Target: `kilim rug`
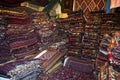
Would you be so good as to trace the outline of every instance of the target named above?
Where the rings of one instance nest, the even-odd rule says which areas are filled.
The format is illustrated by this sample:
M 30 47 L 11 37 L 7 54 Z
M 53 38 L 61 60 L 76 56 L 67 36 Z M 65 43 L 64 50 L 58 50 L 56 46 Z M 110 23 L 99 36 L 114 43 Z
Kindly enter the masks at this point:
M 89 12 L 94 11 L 96 11 L 105 10 L 106 6 L 106 0 L 75 0 L 74 5 L 74 11 L 78 11 L 78 10 L 82 9 L 85 14 L 85 18 L 87 16 Z

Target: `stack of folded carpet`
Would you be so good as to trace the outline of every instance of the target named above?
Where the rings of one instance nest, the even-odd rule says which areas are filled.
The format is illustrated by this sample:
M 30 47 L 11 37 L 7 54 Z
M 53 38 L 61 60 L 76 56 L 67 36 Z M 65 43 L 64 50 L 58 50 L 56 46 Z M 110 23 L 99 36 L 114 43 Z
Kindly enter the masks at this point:
M 33 13 L 32 15 L 33 21 L 33 25 L 35 28 L 35 30 L 38 34 L 38 42 L 39 50 L 41 50 L 49 45 L 50 45 L 58 40 L 58 31 L 56 29 L 55 24 L 55 20 L 49 19 L 49 15 L 48 17 L 47 13 L 39 12 L 37 13 Z
M 60 60 L 61 60 L 61 59 L 66 53 L 66 48 L 63 46 L 68 42 L 66 41 L 60 41 L 62 42 L 57 42 L 52 45 L 45 50 L 44 50 L 37 55 L 34 59 L 38 59 L 41 63 L 42 62 L 41 66 L 44 70 L 45 74 L 46 72 L 47 71 Z M 64 49 L 63 50 L 63 48 L 64 48 Z
M 85 29 L 85 30 L 82 41 L 82 57 L 85 57 L 83 58 L 94 60 L 95 59 L 97 54 L 99 50 L 99 38 L 100 34 L 99 36 L 100 32 L 99 29 L 99 25 L 91 24 L 86 24 Z
M 48 53 L 52 53 L 47 55 L 51 55 L 49 59 L 47 56 L 48 60 L 44 61 L 42 65 L 41 64 L 42 68 L 44 68 L 44 72 L 45 74 L 47 70 L 48 71 L 51 67 L 57 63 L 57 61 L 58 61 L 66 54 L 59 52 L 54 52 L 50 51 L 52 52 L 48 51 Z M 46 54 L 47 54 L 47 53 L 46 52 Z
M 63 19 L 59 19 L 58 22 L 59 25 L 61 30 L 59 30 L 65 34 L 68 34 L 66 35 L 69 40 L 68 45 L 68 55 L 71 56 L 78 56 L 76 57 L 81 56 L 81 43 L 83 35 L 84 29 L 84 25 L 85 19 L 84 21 L 83 13 L 81 12 L 77 12 L 73 13 L 70 13 L 68 18 Z M 63 36 L 65 36 L 64 34 Z
M 4 39 L 5 41 L 5 34 L 7 27 L 7 25 L 4 20 L 0 19 L 0 42 L 1 44 Z
M 2 18 L 1 16 L 0 23 L 0 63 L 2 63 L 10 60 L 11 58 L 12 60 L 12 55 L 9 53 L 10 51 L 7 38 L 6 37 L 7 24 Z M 6 58 L 5 59 L 5 57 L 6 57 Z
M 103 12 L 95 11 L 91 11 L 93 12 L 90 12 L 86 18 L 88 18 L 86 20 L 87 24 L 98 24 L 102 23 L 102 16 Z
M 59 50 L 60 52 L 67 53 L 68 49 L 67 50 L 68 45 L 67 47 L 68 39 L 64 39 L 62 40 L 52 44 L 50 47 L 51 48 L 56 49 L 54 50 Z
M 40 66 L 40 62 L 37 60 L 26 61 L 24 60 L 20 60 L 18 61 L 14 61 L 8 62 L 4 64 L 1 64 L 0 67 L 0 75 L 2 75 L 4 79 L 5 78 L 6 78 L 10 80 L 12 79 L 13 80 L 38 80 L 38 77 L 41 73 L 42 75 L 42 70 Z
M 68 67 L 65 67 L 60 69 L 55 73 L 54 74 L 51 78 L 47 79 L 50 80 L 95 80 L 93 76 L 92 74 L 92 76 L 88 73 L 78 72 L 80 71 L 75 71 L 72 69 Z
M 97 63 L 96 67 L 99 72 L 100 68 L 100 67 L 104 65 L 106 61 L 107 63 L 108 59 L 108 50 L 110 49 L 111 45 L 111 43 L 112 37 L 113 37 L 115 32 L 120 30 L 120 26 L 119 22 L 120 20 L 119 19 L 119 15 L 117 14 L 107 14 L 103 13 L 101 17 L 102 21 L 101 23 L 101 27 L 100 30 L 101 28 L 100 35 L 100 42 L 99 51 L 100 51 L 98 55 L 97 56 L 96 63 Z M 112 46 L 116 46 L 114 44 Z M 116 51 L 115 53 L 117 54 Z M 119 56 L 119 53 L 118 54 Z
M 0 43 L 0 63 L 3 63 L 12 59 L 13 59 L 12 54 L 10 54 L 10 51 L 9 46 L 7 42 L 8 41 L 3 41 L 5 42 Z
M 39 29 L 46 25 L 46 23 L 50 22 L 49 21 L 48 19 L 50 18 L 48 17 L 47 13 L 43 12 L 35 12 L 31 14 L 32 21 L 33 25 L 36 29 Z
M 101 31 L 101 40 L 104 36 L 104 34 L 110 34 L 116 31 L 119 31 L 120 29 L 120 25 L 119 20 L 120 22 L 119 18 L 120 16 L 117 14 L 104 14 L 106 13 L 102 14 L 102 18 Z
M 119 68 L 120 70 L 120 31 L 116 31 L 112 37 L 111 40 L 110 44 L 110 48 L 108 49 L 110 49 L 109 54 L 111 52 L 113 60 L 112 58 L 112 61 L 110 61 L 110 59 L 111 59 L 109 55 L 108 54 L 108 58 L 111 64 L 111 65 L 114 67 L 112 68 L 118 72 L 120 72 Z
M 39 80 L 34 78 L 39 74 L 37 73 L 41 74 L 39 71 L 38 66 L 39 68 L 38 64 L 40 65 L 39 61 L 40 62 L 42 63 L 41 66 L 44 70 L 45 73 L 48 70 L 58 61 L 64 56 L 67 50 L 66 49 L 66 43 L 69 41 L 66 39 L 62 39 L 61 35 L 58 36 L 58 32 L 56 28 L 55 20 L 51 19 L 47 16 L 47 13 L 37 12 L 30 15 L 32 16 L 28 16 L 26 12 L 19 13 L 14 11 L 11 11 L 5 10 L 2 12 L 3 18 L 3 20 L 4 18 L 7 24 L 8 22 L 7 29 L 5 32 L 5 36 L 7 41 L 7 43 L 4 42 L 5 47 L 0 47 L 0 49 L 4 49 L 5 50 L 1 50 L 0 53 L 5 53 L 4 54 L 4 58 L 5 57 L 9 58 L 5 55 L 7 54 L 12 55 L 13 58 L 17 59 L 17 60 L 5 63 L 0 66 L 0 74 L 10 77 L 14 80 Z M 24 61 L 25 59 L 29 60 L 25 57 L 29 57 L 33 56 L 32 57 L 30 60 L 34 58 L 35 60 L 39 60 L 37 62 L 31 61 Z M 2 55 L 0 54 L 1 57 Z M 3 45 L 2 43 L 1 45 Z M 38 52 L 38 56 L 37 54 Z M 45 49 L 47 50 L 44 50 Z
M 102 23 L 104 23 L 108 21 L 111 21 L 118 22 L 119 24 L 120 20 L 119 21 L 120 16 L 119 13 L 108 13 L 110 14 L 103 13 L 101 17 L 102 19 Z
M 6 35 L 7 39 L 9 42 L 10 53 L 14 55 L 13 56 L 17 59 L 20 59 L 25 57 L 26 56 L 31 54 L 36 53 L 37 49 L 38 49 L 37 44 L 37 33 L 35 33 L 34 28 L 32 25 L 32 21 L 30 17 L 28 16 L 26 12 L 22 11 L 24 12 L 19 13 L 19 12 L 4 10 L 1 11 L 3 11 L 2 16 L 3 16 L 2 18 L 6 21 L 8 25 L 7 26 Z
M 113 60 L 113 64 L 117 64 L 118 65 L 119 64 L 120 54 L 120 48 L 119 43 L 120 45 L 119 41 L 120 43 L 120 38 L 119 34 L 117 35 L 113 35 L 116 33 L 118 33 L 120 32 L 115 32 L 115 33 L 107 34 L 105 34 L 103 39 L 102 40 L 100 44 L 100 52 L 97 57 L 97 68 L 101 68 L 99 67 L 102 66 L 106 63 L 105 62 L 109 61 L 109 56 L 108 56 L 110 52 L 111 52 Z
M 83 38 L 82 39 L 82 57 L 86 58 L 87 59 L 94 60 L 95 62 L 96 56 L 99 52 L 99 42 L 100 38 L 99 40 L 100 34 L 100 29 L 101 17 L 101 13 L 97 12 L 91 12 L 89 15 L 85 25 Z
M 99 71 L 100 71 L 100 68 L 104 65 L 105 65 L 106 62 L 108 62 L 108 56 L 103 54 L 103 53 L 100 52 L 97 56 L 96 61 L 96 70 Z
M 97 55 L 96 64 L 96 68 L 99 72 L 100 70 L 100 69 L 104 64 L 105 66 L 105 64 L 108 60 L 108 50 L 110 46 L 110 41 L 112 36 L 109 34 L 104 34 L 104 36 L 101 41 L 100 43 L 99 50 L 99 54 Z
M 66 22 L 67 19 L 63 20 L 65 19 L 60 19 L 56 20 L 56 22 L 58 27 L 58 31 L 59 29 L 58 35 L 60 35 L 65 38 L 68 38 L 69 32 L 69 26 Z
M 115 47 L 114 46 L 112 53 L 116 59 L 120 59 L 120 45 L 119 45 Z
M 108 34 L 105 34 L 103 39 L 101 40 L 100 47 L 100 52 L 105 55 L 109 54 L 108 53 L 108 49 L 110 45 L 110 40 L 111 42 L 112 35 Z
M 111 45 L 111 41 L 113 36 L 115 32 L 120 30 L 119 17 L 119 15 L 117 14 L 107 14 L 103 13 L 102 16 L 101 32 L 100 37 L 100 49 L 99 50 L 100 52 L 97 57 L 97 67 L 99 71 L 100 66 L 103 66 L 104 65 L 107 60 L 108 62 L 108 49 L 109 49 Z M 112 46 L 114 46 L 113 44 Z
M 94 68 L 92 64 L 88 61 L 88 63 L 86 60 L 82 60 L 72 57 L 67 57 L 64 62 L 64 65 L 53 73 L 53 74 L 48 77 L 48 80 L 97 80 L 95 77 L 95 75 L 93 73 Z
M 115 31 L 119 31 L 120 30 L 119 26 L 120 28 L 120 23 L 119 23 L 112 21 L 106 21 L 105 23 L 101 25 L 101 27 L 102 31 L 101 29 L 103 35 L 105 32 L 106 31 L 110 33 L 111 32 Z

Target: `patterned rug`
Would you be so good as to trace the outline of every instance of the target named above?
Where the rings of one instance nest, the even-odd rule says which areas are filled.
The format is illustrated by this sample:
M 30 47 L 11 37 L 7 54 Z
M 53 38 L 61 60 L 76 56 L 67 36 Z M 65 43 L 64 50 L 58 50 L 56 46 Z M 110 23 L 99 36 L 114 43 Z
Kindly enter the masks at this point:
M 81 59 L 81 60 L 74 57 L 67 57 L 64 62 L 64 66 L 61 67 L 54 72 L 48 79 L 49 80 L 96 80 L 95 75 L 93 73 L 93 69 L 94 69 L 92 65 L 93 64 L 89 64 L 91 63 L 83 59 Z
M 68 67 L 63 67 L 59 69 L 53 74 L 53 75 L 48 78 L 48 80 L 96 80 L 94 76 L 92 75 L 94 74 L 85 73 L 77 71 L 74 70 Z
M 85 16 L 87 16 L 89 12 L 94 11 L 96 11 L 105 10 L 106 6 L 106 0 L 75 0 L 74 5 L 74 11 L 78 11 L 78 10 L 82 9 L 85 14 Z

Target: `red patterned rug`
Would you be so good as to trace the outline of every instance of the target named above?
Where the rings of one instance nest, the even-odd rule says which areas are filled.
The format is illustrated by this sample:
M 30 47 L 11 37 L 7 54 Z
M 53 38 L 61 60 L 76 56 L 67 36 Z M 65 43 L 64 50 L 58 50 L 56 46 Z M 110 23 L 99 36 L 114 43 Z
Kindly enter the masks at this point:
M 54 73 L 53 75 L 48 78 L 48 80 L 96 80 L 93 74 L 85 73 L 77 71 L 74 70 L 68 67 L 63 67 L 61 68 Z
M 106 6 L 106 0 L 75 0 L 74 5 L 74 11 L 78 11 L 78 10 L 82 9 L 85 14 L 85 18 L 87 16 L 89 12 L 94 11 L 96 11 L 105 10 Z

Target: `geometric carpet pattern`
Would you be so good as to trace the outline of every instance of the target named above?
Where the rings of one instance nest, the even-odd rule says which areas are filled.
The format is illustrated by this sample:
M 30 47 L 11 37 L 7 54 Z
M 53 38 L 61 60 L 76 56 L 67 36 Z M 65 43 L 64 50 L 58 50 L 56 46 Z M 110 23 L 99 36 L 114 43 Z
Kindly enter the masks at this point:
M 104 10 L 105 12 L 106 6 L 106 0 L 73 0 L 75 1 L 74 4 L 74 11 L 78 11 L 78 10 L 82 9 L 85 15 L 86 17 L 88 13 L 92 11 L 97 11 Z

